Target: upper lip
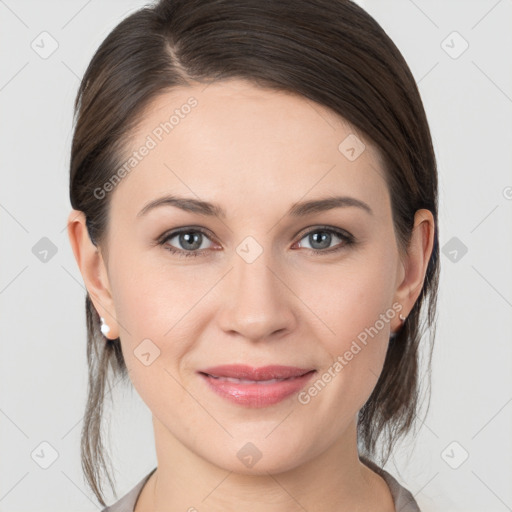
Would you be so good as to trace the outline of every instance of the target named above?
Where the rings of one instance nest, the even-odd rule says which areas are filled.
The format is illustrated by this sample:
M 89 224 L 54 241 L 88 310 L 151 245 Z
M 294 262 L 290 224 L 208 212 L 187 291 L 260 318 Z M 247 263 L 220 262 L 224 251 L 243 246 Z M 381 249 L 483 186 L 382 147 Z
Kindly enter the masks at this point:
M 273 365 L 255 368 L 247 365 L 235 365 L 224 365 L 207 368 L 199 372 L 204 373 L 216 377 L 224 377 L 260 381 L 275 379 L 283 379 L 301 376 L 314 370 L 310 368 L 302 368 L 289 366 Z

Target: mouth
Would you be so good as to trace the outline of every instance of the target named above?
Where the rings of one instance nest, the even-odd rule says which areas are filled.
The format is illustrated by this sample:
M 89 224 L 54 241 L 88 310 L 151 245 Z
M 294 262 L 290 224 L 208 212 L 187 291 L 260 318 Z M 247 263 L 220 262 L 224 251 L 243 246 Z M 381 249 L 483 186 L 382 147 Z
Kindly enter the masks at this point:
M 273 365 L 256 368 L 251 367 L 247 365 L 222 365 L 202 370 L 199 372 L 215 378 L 221 378 L 243 380 L 254 382 L 277 380 L 282 380 L 299 377 L 315 369 L 302 368 L 289 366 Z
M 316 371 L 315 369 L 302 368 L 287 366 L 279 366 L 275 365 L 256 368 L 244 365 L 223 365 L 202 370 L 197 372 L 207 384 L 209 389 L 224 398 L 237 404 L 252 407 L 264 407 L 278 403 L 303 388 L 306 383 Z

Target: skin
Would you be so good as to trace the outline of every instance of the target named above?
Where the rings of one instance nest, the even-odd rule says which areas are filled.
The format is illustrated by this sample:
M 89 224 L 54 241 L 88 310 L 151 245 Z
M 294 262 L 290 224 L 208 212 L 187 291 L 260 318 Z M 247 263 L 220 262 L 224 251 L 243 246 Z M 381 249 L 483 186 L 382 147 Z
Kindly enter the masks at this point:
M 110 222 L 104 246 L 98 251 L 87 235 L 83 213 L 73 210 L 69 215 L 68 232 L 73 251 L 94 306 L 110 327 L 109 339 L 120 336 L 123 352 L 133 385 L 152 412 L 158 468 L 145 486 L 136 505 L 136 512 L 176 510 L 274 512 L 309 511 L 395 511 L 386 481 L 359 461 L 356 442 L 356 415 L 370 395 L 381 372 L 391 332 L 401 328 L 398 312 L 308 405 L 300 404 L 296 394 L 273 406 L 250 408 L 234 404 L 211 392 L 195 371 L 218 364 L 243 363 L 253 366 L 280 364 L 316 369 L 321 376 L 361 333 L 397 302 L 406 317 L 421 291 L 433 245 L 434 219 L 428 210 L 417 211 L 409 253 L 400 255 L 391 218 L 391 204 L 378 151 L 338 115 L 302 97 L 283 92 L 264 90 L 240 79 L 175 89 L 156 99 L 145 112 L 131 142 L 130 152 L 140 147 L 153 129 L 193 95 L 199 103 L 110 193 Z M 138 218 L 137 214 L 148 202 L 169 193 L 217 203 L 227 211 L 225 220 L 166 206 L 159 207 Z M 190 226 L 204 228 L 209 234 L 203 237 L 198 257 L 181 258 L 154 242 L 167 231 Z M 285 214 L 293 203 L 330 196 L 335 192 L 364 201 L 372 208 L 373 215 L 357 207 L 336 208 L 297 219 Z M 348 245 L 335 235 L 323 247 L 307 236 L 325 226 L 342 229 L 355 236 L 356 244 Z M 349 134 L 356 134 L 367 146 L 357 160 L 349 161 L 337 148 Z M 161 352 L 150 366 L 143 365 L 133 352 L 148 337 Z M 264 250 L 251 264 L 235 251 L 248 235 Z M 250 441 L 263 455 L 251 469 L 242 464 L 236 453 Z M 322 249 L 343 246 L 337 253 L 313 254 L 312 248 Z M 165 243 L 186 251 L 177 235 Z

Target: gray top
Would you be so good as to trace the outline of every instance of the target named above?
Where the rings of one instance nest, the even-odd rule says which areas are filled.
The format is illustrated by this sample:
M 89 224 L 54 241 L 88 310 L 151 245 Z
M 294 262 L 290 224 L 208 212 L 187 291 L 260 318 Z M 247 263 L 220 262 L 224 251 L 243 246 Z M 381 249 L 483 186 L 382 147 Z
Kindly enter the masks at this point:
M 412 494 L 406 488 L 402 487 L 392 475 L 369 460 L 362 457 L 360 457 L 361 462 L 377 473 L 385 480 L 389 487 L 395 506 L 396 512 L 421 512 Z M 102 512 L 134 512 L 135 505 L 145 483 L 157 468 L 154 468 L 151 472 L 142 479 L 133 489 L 112 505 L 102 510 Z

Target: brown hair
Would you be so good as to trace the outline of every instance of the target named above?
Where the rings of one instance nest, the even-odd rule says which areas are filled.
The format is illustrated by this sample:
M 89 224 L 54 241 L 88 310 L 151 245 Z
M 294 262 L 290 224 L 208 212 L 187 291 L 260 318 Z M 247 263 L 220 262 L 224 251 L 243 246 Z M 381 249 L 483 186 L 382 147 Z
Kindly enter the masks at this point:
M 117 25 L 98 48 L 83 77 L 75 102 L 75 124 L 70 163 L 70 196 L 72 207 L 85 213 L 90 238 L 97 245 L 101 245 L 108 226 L 109 197 L 99 200 L 93 192 L 106 183 L 123 161 L 123 149 L 149 103 L 174 87 L 241 77 L 260 87 L 296 93 L 327 107 L 345 119 L 379 149 L 391 198 L 393 221 L 398 244 L 402 254 L 407 250 L 416 210 L 424 208 L 432 212 L 435 222 L 434 244 L 420 295 L 399 333 L 389 346 L 382 373 L 369 399 L 359 412 L 358 443 L 361 456 L 376 457 L 377 439 L 383 437 L 383 461 L 387 459 L 397 439 L 410 431 L 419 405 L 419 344 L 424 332 L 420 324 L 420 314 L 423 307 L 433 343 L 439 274 L 437 168 L 429 127 L 416 83 L 401 53 L 377 22 L 361 8 L 349 0 L 162 0 L 133 13 Z M 102 409 L 107 387 L 115 376 L 128 381 L 119 339 L 106 342 L 99 329 L 99 317 L 87 293 L 86 306 L 89 377 L 88 398 L 82 432 L 82 465 L 88 482 L 101 504 L 105 505 L 102 489 L 103 472 L 114 490 L 101 440 Z M 431 343 L 428 371 L 432 354 Z

